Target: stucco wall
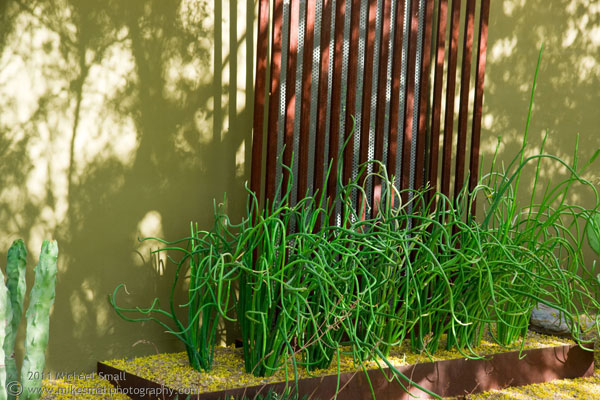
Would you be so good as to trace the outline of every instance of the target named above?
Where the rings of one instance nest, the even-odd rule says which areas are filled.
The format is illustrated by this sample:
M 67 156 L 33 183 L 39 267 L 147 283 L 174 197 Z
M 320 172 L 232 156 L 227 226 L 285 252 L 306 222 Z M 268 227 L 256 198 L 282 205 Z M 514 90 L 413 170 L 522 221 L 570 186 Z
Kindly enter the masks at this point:
M 120 319 L 110 307 L 107 297 L 119 283 L 126 283 L 132 302 L 122 295 L 123 304 L 148 306 L 157 294 L 166 305 L 174 268 L 153 262 L 147 245 L 137 243 L 137 237 L 152 235 L 172 239 L 187 236 L 191 220 L 207 228 L 212 221 L 213 199 L 221 200 L 227 192 L 229 208 L 234 215 L 243 208 L 243 183 L 246 179 L 252 107 L 253 31 L 255 1 L 164 0 L 104 1 L 18 1 L 1 2 L 0 47 L 0 256 L 3 261 L 12 240 L 23 237 L 30 251 L 30 270 L 35 264 L 43 238 L 56 238 L 60 251 L 56 301 L 52 316 L 47 368 L 52 371 L 94 370 L 96 360 L 183 349 L 163 329 L 151 324 L 131 324 Z
M 544 134 L 548 133 L 545 151 L 559 156 L 569 163 L 573 163 L 576 138 L 579 133 L 579 151 L 580 165 L 587 161 L 600 146 L 600 16 L 600 3 L 580 0 L 505 0 L 491 2 L 491 13 L 489 31 L 488 64 L 486 72 L 484 110 L 482 139 L 484 160 L 490 161 L 498 136 L 502 136 L 501 159 L 508 163 L 520 148 L 525 128 L 530 95 L 540 46 L 544 43 L 544 48 L 535 96 L 531 126 L 529 132 L 530 156 L 539 150 Z M 541 174 L 544 180 L 557 183 L 567 170 L 556 167 L 556 163 L 544 163 Z M 596 184 L 600 184 L 600 163 L 595 163 L 583 176 Z M 589 206 L 592 199 L 576 187 L 569 200 Z M 531 195 L 527 179 L 522 189 L 523 199 Z M 532 167 L 525 174 L 530 180 L 534 172 Z
M 208 227 L 212 219 L 213 199 L 228 195 L 228 208 L 235 217 L 243 208 L 243 183 L 248 177 L 252 99 L 252 83 L 255 1 L 180 0 L 86 1 L 67 0 L 23 2 L 12 0 L 0 3 L 0 255 L 4 259 L 11 241 L 20 237 L 28 243 L 32 268 L 44 237 L 59 240 L 60 258 L 57 296 L 51 322 L 48 369 L 52 371 L 92 371 L 96 360 L 181 349 L 180 345 L 152 324 L 136 325 L 120 320 L 108 304 L 107 297 L 119 283 L 126 283 L 133 305 L 148 305 L 156 294 L 166 302 L 173 268 L 152 261 L 149 246 L 136 242 L 139 236 L 155 235 L 171 239 L 185 236 L 191 220 Z M 498 135 L 504 137 L 500 157 L 509 161 L 520 146 L 539 46 L 546 42 L 530 134 L 530 143 L 538 148 L 544 130 L 550 131 L 547 150 L 571 161 L 576 134 L 580 133 L 580 156 L 588 159 L 600 145 L 600 5 L 585 0 L 492 0 L 482 139 L 484 160 L 489 161 Z M 555 179 L 562 171 L 547 167 L 543 177 Z M 599 184 L 600 170 L 595 166 L 586 176 Z M 583 200 L 575 191 L 572 200 Z
M 579 170 L 600 147 L 600 13 L 600 3 L 581 0 L 505 0 L 492 2 L 489 30 L 488 65 L 486 72 L 482 138 L 482 151 L 484 170 L 489 166 L 499 136 L 502 141 L 498 158 L 507 165 L 519 150 L 523 141 L 533 80 L 540 47 L 544 46 L 535 95 L 526 156 L 539 153 L 544 135 L 548 134 L 544 152 L 558 156 L 573 166 L 576 143 L 579 136 L 578 162 Z M 545 160 L 541 165 L 536 195 L 539 200 L 547 185 L 554 187 L 568 176 L 567 169 L 554 162 Z M 587 208 L 595 206 L 594 190 L 576 183 L 571 188 L 566 201 Z M 519 189 L 520 204 L 530 204 L 536 165 L 531 163 L 524 170 Z M 597 159 L 581 176 L 600 188 L 600 164 Z M 597 256 L 586 243 L 582 243 L 587 268 L 592 269 Z

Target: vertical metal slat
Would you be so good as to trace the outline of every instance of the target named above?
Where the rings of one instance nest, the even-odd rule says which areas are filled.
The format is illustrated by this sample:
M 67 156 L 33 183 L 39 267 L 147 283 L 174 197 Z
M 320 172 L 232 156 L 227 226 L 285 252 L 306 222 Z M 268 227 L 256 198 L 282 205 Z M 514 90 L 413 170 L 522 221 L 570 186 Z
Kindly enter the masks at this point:
M 312 171 L 312 167 L 308 167 L 308 160 L 310 153 L 314 153 L 314 148 L 309 148 L 310 111 L 311 95 L 312 73 L 312 52 L 314 29 L 314 1 L 300 0 L 299 5 L 298 50 L 297 56 L 296 97 L 295 119 L 294 130 L 294 148 L 295 154 L 293 168 L 297 188 L 296 201 L 307 195 L 308 181 Z
M 310 106 L 308 107 L 310 114 L 308 130 L 309 139 L 308 139 L 307 176 L 308 193 L 315 193 L 319 188 L 314 188 L 315 170 L 315 161 L 317 154 L 316 134 L 317 130 L 319 99 L 319 87 L 321 55 L 321 39 L 323 4 L 323 0 L 310 0 L 307 9 L 308 14 L 307 25 L 311 36 L 310 41 L 310 47 L 307 43 L 307 48 L 312 52 L 311 57 L 312 63 L 311 67 L 310 88 Z M 309 70 L 306 64 L 304 69 Z M 322 146 L 320 151 L 322 154 Z
M 490 6 L 490 0 L 482 0 L 480 13 L 479 36 L 478 41 L 475 88 L 474 113 L 472 127 L 472 138 L 470 158 L 470 172 L 469 191 L 472 192 L 475 188 L 478 182 L 479 166 L 479 152 L 483 101 L 485 72 L 487 45 L 488 25 Z M 473 200 L 471 214 L 475 216 L 476 210 L 475 200 Z
M 415 180 L 415 188 L 423 188 L 425 181 L 425 162 L 426 148 L 425 148 L 427 133 L 427 114 L 429 102 L 429 82 L 430 78 L 431 42 L 433 19 L 433 11 L 434 1 L 426 1 L 422 6 L 423 18 L 423 35 L 421 47 L 422 51 L 420 79 L 420 86 L 419 103 L 417 121 L 418 125 L 417 134 L 417 144 L 415 164 L 416 173 Z
M 450 196 L 451 162 L 452 158 L 452 142 L 454 115 L 455 93 L 457 58 L 461 0 L 452 0 L 452 13 L 450 23 L 449 50 L 448 66 L 446 84 L 446 103 L 444 133 L 442 165 L 442 177 L 441 192 L 448 197 Z
M 457 198 L 464 185 L 466 149 L 467 132 L 469 97 L 469 93 L 471 74 L 473 39 L 475 4 L 475 0 L 467 0 L 467 7 L 466 11 L 463 44 L 463 54 L 461 70 L 460 103 L 458 122 L 458 132 L 456 156 L 456 162 L 454 188 L 454 197 Z
M 363 138 L 360 159 L 361 163 L 375 159 L 375 132 L 376 114 L 378 98 L 378 86 L 380 49 L 382 28 L 383 0 L 377 0 L 377 2 L 370 2 L 368 16 L 368 25 L 366 65 L 364 91 L 362 126 Z M 373 179 L 369 178 L 366 182 L 366 189 L 367 203 L 373 207 Z M 366 173 L 369 177 L 373 171 L 373 164 L 369 163 L 366 167 Z
M 407 103 L 414 99 L 408 99 L 409 71 L 408 65 L 410 64 L 409 55 L 409 42 L 411 38 L 412 22 L 412 0 L 405 0 L 405 4 L 403 18 L 403 35 L 401 49 L 401 67 L 400 80 L 401 84 L 400 89 L 400 99 L 398 115 L 397 142 L 395 169 L 395 186 L 399 188 L 403 187 L 403 177 L 404 169 L 403 169 L 405 157 L 405 139 L 406 131 Z
M 259 204 L 262 200 L 261 186 L 262 176 L 263 142 L 265 121 L 264 116 L 267 95 L 266 91 L 267 69 L 267 58 L 269 31 L 269 0 L 261 0 L 259 5 L 258 16 L 257 51 L 255 80 L 253 126 L 252 153 L 251 168 L 250 189 L 256 194 Z
M 331 105 L 328 124 L 329 123 L 330 142 L 329 155 L 333 162 L 332 176 L 330 176 L 327 189 L 328 197 L 332 202 L 335 200 L 337 192 L 338 172 L 343 166 L 343 160 L 340 156 L 343 142 L 343 124 L 345 116 L 344 112 L 345 104 L 345 95 L 344 88 L 346 84 L 343 79 L 347 71 L 347 58 L 349 50 L 349 40 L 346 46 L 346 25 L 348 28 L 348 38 L 349 36 L 349 24 L 344 23 L 350 16 L 350 12 L 347 8 L 348 3 L 344 0 L 334 0 L 334 4 L 333 8 L 335 11 L 332 16 L 332 39 L 330 45 L 333 45 L 334 52 L 330 51 L 330 71 L 332 92 L 331 93 Z M 330 223 L 335 223 L 338 218 L 340 211 L 340 205 L 336 202 L 329 205 L 335 208 L 335 212 L 331 213 L 331 219 Z
M 315 170 L 315 190 L 320 190 L 321 193 L 326 192 L 325 183 L 327 168 L 330 162 L 329 151 L 329 129 L 330 125 L 329 121 L 331 105 L 332 79 L 331 72 L 333 61 L 334 37 L 334 28 L 335 16 L 332 12 L 335 0 L 324 0 L 322 10 L 322 29 L 320 37 L 320 71 L 317 89 L 318 93 L 318 103 L 315 108 L 318 115 L 315 134 L 316 139 Z
M 440 0 L 438 4 L 436 34 L 436 41 L 435 64 L 433 97 L 431 111 L 431 139 L 429 149 L 430 153 L 429 158 L 429 179 L 434 192 L 438 190 L 439 143 L 441 130 L 440 128 L 441 116 L 441 105 L 445 50 L 445 35 L 447 23 L 447 0 Z
M 404 82 L 402 79 L 404 58 L 403 44 L 406 38 L 407 14 L 406 6 L 408 0 L 397 0 L 393 2 L 395 9 L 391 12 L 395 15 L 394 26 L 394 33 L 392 36 L 393 44 L 391 54 L 392 60 L 391 87 L 390 110 L 390 121 L 388 168 L 389 173 L 394 174 L 394 185 L 399 188 L 401 163 L 398 163 L 398 154 L 402 154 L 402 140 L 401 140 L 403 121 L 403 88 Z
M 284 0 L 288 5 L 289 14 L 288 41 L 289 46 L 287 56 L 286 94 L 285 98 L 284 117 L 284 139 L 285 147 L 283 155 L 283 164 L 288 167 L 292 167 L 292 155 L 296 161 L 298 156 L 294 151 L 295 143 L 294 137 L 296 102 L 296 95 L 294 90 L 296 83 L 298 40 L 299 10 L 299 1 Z M 297 176 L 291 176 L 287 169 L 283 174 L 283 185 L 282 190 L 286 190 L 288 186 L 290 178 L 293 179 L 292 183 L 297 181 Z M 295 204 L 296 193 L 294 189 L 291 194 L 292 198 L 292 204 Z
M 346 104 L 346 110 L 344 130 L 344 139 L 349 138 L 355 128 L 354 117 L 352 110 L 355 110 L 357 102 L 357 83 L 360 63 L 359 62 L 359 56 L 360 12 L 361 0 L 352 0 L 348 3 L 352 5 L 352 11 L 350 14 L 349 34 L 350 33 L 348 44 L 349 50 L 347 64 L 348 62 Z M 344 150 L 344 166 L 343 183 L 345 184 L 353 178 L 354 156 L 354 152 L 355 148 L 352 143 L 354 140 L 350 139 L 350 143 Z
M 352 171 L 351 178 L 353 182 L 357 180 L 359 165 L 362 161 L 361 155 L 364 153 L 365 148 L 364 144 L 363 121 L 363 116 L 365 99 L 369 97 L 369 93 L 364 92 L 368 89 L 369 84 L 367 74 L 369 62 L 367 58 L 368 36 L 369 0 L 361 0 L 360 4 L 359 25 L 358 46 L 356 87 L 354 113 L 355 121 L 353 137 L 351 140 L 352 144 Z M 359 207 L 358 196 L 357 190 L 352 192 L 352 201 L 355 207 Z
M 282 86 L 282 81 L 285 77 L 285 65 L 287 57 L 283 57 L 284 49 L 284 34 L 283 29 L 284 11 L 284 5 L 283 0 L 275 0 L 273 12 L 273 30 L 272 45 L 271 68 L 271 84 L 268 119 L 267 138 L 266 188 L 266 199 L 272 203 L 275 199 L 275 188 L 280 179 L 281 171 L 279 158 L 281 153 L 279 128 L 282 111 L 281 110 L 285 103 L 285 92 Z
M 381 21 L 381 31 L 379 56 L 375 57 L 380 59 L 378 65 L 379 71 L 377 95 L 377 102 L 375 114 L 376 119 L 374 128 L 375 142 L 375 150 L 374 157 L 385 165 L 387 164 L 387 160 L 389 137 L 389 113 L 391 97 L 391 87 L 392 81 L 391 76 L 392 70 L 393 38 L 395 18 L 394 10 L 395 12 L 394 2 L 388 0 L 384 0 L 382 5 L 383 9 L 383 13 Z M 376 214 L 379 206 L 378 202 L 380 198 L 381 190 L 380 181 L 376 178 L 373 183 L 373 213 Z
M 414 118 L 416 83 L 415 75 L 417 70 L 416 66 L 419 23 L 419 0 L 412 0 L 410 10 L 410 25 L 408 57 L 407 70 L 406 77 L 407 81 L 406 92 L 406 98 L 404 112 L 405 117 L 403 135 L 402 167 L 401 174 L 401 189 L 407 189 L 412 187 L 411 176 L 411 169 L 413 148 L 414 134 L 413 130 Z M 408 201 L 408 196 L 404 195 L 403 201 Z

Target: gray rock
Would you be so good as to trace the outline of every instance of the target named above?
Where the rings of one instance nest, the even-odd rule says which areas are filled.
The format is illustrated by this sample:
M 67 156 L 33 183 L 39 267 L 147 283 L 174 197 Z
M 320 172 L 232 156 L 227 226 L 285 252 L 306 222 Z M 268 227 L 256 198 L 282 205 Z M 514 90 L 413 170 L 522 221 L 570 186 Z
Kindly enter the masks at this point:
M 567 323 L 563 313 L 556 309 L 540 303 L 538 303 L 533 309 L 530 320 L 530 329 L 533 331 L 544 334 L 559 336 L 571 336 L 571 330 Z

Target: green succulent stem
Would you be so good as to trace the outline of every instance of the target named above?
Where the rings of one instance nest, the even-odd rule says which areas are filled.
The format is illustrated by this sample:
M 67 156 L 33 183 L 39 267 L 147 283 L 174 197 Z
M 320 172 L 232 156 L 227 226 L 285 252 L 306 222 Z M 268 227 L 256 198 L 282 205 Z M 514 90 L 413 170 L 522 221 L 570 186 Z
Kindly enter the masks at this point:
M 26 261 L 27 253 L 25 245 L 22 240 L 16 240 L 12 245 L 8 252 L 6 272 L 7 278 L 6 284 L 10 301 L 11 315 L 10 322 L 7 326 L 6 336 L 4 342 L 4 355 L 6 370 L 6 382 L 19 382 L 19 377 L 18 370 L 14 352 L 15 342 L 22 316 L 24 301 L 27 288 L 26 283 Z M 16 396 L 12 391 L 8 395 L 9 400 L 15 400 Z
M 40 391 L 45 364 L 45 352 L 49 338 L 49 329 L 50 311 L 54 302 L 57 270 L 58 247 L 56 241 L 44 241 L 42 247 L 38 265 L 34 268 L 35 279 L 30 297 L 29 306 L 26 313 L 27 326 L 25 344 L 25 356 L 21 371 L 23 393 L 22 398 L 26 400 L 37 400 L 42 395 Z

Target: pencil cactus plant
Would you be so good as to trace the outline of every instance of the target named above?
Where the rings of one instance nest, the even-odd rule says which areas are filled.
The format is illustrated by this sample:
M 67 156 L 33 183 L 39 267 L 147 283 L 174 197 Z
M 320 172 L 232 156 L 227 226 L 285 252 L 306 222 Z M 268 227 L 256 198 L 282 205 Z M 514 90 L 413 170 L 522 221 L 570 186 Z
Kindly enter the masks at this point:
M 27 325 L 25 345 L 25 356 L 21 371 L 21 383 L 19 383 L 19 376 L 14 353 L 17 332 L 21 320 L 26 289 L 26 249 L 22 240 L 16 240 L 8 251 L 6 274 L 6 285 L 0 285 L 0 316 L 5 322 L 0 324 L 0 360 L 4 359 L 4 367 L 0 368 L 0 400 L 21 398 L 27 400 L 40 398 L 43 373 L 45 365 L 45 351 L 48 343 L 50 307 L 54 304 L 57 266 L 58 247 L 56 241 L 44 241 L 42 247 L 38 266 L 34 269 L 35 279 L 30 296 L 29 306 L 26 313 Z M 0 276 L 3 282 L 4 276 L 0 270 Z

